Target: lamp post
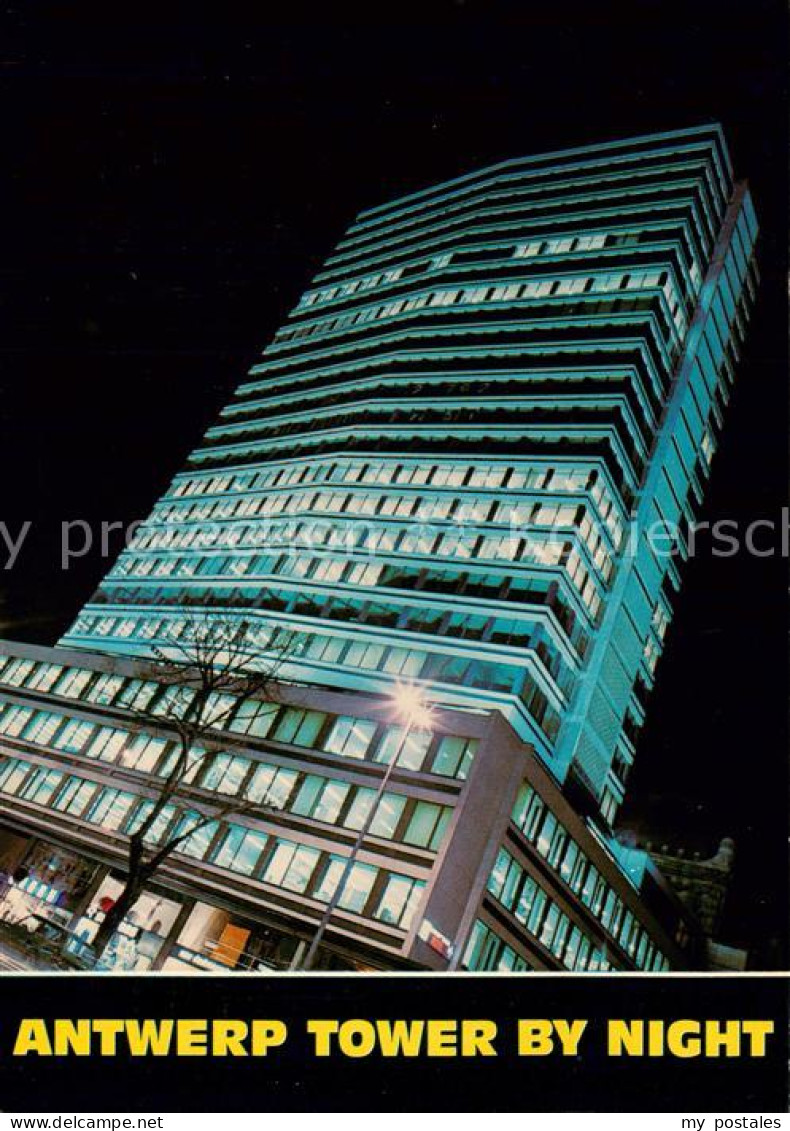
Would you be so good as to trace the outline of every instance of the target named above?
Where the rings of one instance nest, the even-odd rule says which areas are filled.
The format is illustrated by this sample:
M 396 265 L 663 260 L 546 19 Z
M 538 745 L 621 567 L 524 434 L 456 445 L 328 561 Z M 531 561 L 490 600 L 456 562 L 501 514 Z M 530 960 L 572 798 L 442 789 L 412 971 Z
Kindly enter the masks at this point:
M 373 824 L 387 786 L 414 729 L 424 727 L 430 721 L 430 711 L 417 688 L 412 685 L 399 685 L 393 697 L 395 712 L 403 724 L 403 732 L 396 750 L 385 769 L 370 808 L 347 857 L 341 875 L 316 929 L 308 950 L 301 965 L 301 970 L 306 971 L 311 969 L 329 923 L 344 893 L 350 876 L 364 842 Z

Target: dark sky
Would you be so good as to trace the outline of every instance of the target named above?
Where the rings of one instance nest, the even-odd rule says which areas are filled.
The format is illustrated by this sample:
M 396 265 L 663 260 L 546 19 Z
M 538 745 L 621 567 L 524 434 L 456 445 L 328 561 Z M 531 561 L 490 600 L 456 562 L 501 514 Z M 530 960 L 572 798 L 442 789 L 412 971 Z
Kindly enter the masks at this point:
M 359 209 L 492 161 L 547 149 L 718 119 L 726 127 L 737 173 L 750 178 L 762 226 L 762 291 L 703 517 L 777 517 L 786 497 L 786 19 L 782 2 L 650 2 L 571 4 L 426 3 L 378 6 L 392 15 L 360 15 L 344 5 L 283 5 L 291 20 L 237 15 L 233 5 L 218 6 L 205 24 L 193 5 L 133 6 L 135 24 L 124 23 L 116 5 L 8 5 L 0 66 L 3 99 L 2 320 L 0 426 L 3 493 L 0 521 L 36 523 L 14 571 L 0 575 L 0 632 L 12 638 L 52 643 L 111 564 L 96 550 L 62 572 L 58 552 L 61 521 L 130 521 L 144 516 Z M 729 834 L 739 845 L 738 873 L 728 915 L 727 939 L 752 945 L 758 966 L 782 962 L 776 943 L 787 921 L 786 562 L 779 559 L 713 559 L 704 553 L 689 565 L 639 753 L 626 817 L 704 851 Z

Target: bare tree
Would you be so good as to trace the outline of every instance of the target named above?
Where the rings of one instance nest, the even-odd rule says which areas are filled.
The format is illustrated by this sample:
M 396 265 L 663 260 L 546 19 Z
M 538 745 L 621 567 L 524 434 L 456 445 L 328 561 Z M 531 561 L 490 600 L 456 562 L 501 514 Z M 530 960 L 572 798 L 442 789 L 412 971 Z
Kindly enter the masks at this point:
M 276 710 L 278 673 L 294 648 L 294 635 L 280 631 L 274 644 L 268 646 L 265 661 L 250 641 L 247 622 L 200 615 L 189 620 L 185 630 L 165 648 L 153 649 L 157 662 L 156 680 L 167 687 L 155 710 L 134 712 L 141 732 L 148 728 L 165 728 L 176 735 L 176 747 L 168 759 L 165 772 L 155 779 L 156 796 L 142 821 L 129 836 L 123 889 L 101 924 L 92 945 L 95 960 L 99 958 L 155 873 L 175 851 L 199 830 L 230 815 L 261 810 L 261 806 L 241 797 L 230 798 L 223 804 L 189 801 L 189 820 L 179 822 L 164 839 L 151 835 L 157 822 L 182 789 L 215 760 L 219 751 L 216 731 L 223 729 L 240 705 L 253 698 L 264 698 Z

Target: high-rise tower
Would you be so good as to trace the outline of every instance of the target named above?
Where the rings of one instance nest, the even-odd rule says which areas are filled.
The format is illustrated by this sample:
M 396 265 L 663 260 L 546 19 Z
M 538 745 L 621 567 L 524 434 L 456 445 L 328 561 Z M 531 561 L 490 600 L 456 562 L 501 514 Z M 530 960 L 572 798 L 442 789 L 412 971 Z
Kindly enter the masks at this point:
M 404 761 L 400 791 L 374 830 L 359 898 L 346 914 L 395 925 L 390 937 L 335 924 L 337 949 L 364 962 L 577 968 L 633 964 L 647 969 L 682 963 L 681 948 L 692 929 L 666 894 L 657 913 L 635 893 L 659 884 L 644 857 L 620 850 L 610 841 L 667 624 L 685 540 L 713 456 L 754 285 L 755 218 L 747 187 L 734 184 L 721 129 L 712 126 L 507 161 L 362 213 L 61 643 L 72 667 L 86 664 L 79 653 L 102 653 L 90 663 L 118 682 L 104 707 L 125 709 L 122 676 L 178 638 L 194 615 L 243 618 L 262 658 L 284 632 L 296 643 L 284 669 L 310 742 L 341 776 L 310 785 L 312 802 L 301 799 L 313 756 L 286 755 L 281 767 L 294 775 L 281 808 L 304 818 L 292 841 L 278 841 L 269 819 L 248 872 L 265 890 L 289 875 L 279 842 L 303 854 L 293 906 L 274 896 L 258 912 L 305 940 L 352 834 L 357 793 L 376 779 L 355 779 L 347 758 L 382 767 L 389 738 L 375 721 L 376 703 L 406 681 L 439 706 L 446 737 L 420 740 Z M 237 727 L 235 739 L 253 764 L 277 731 Z M 201 859 L 234 863 L 221 829 Z M 394 882 L 402 893 L 383 916 L 376 901 Z M 65 721 L 52 719 L 44 728 L 55 747 Z M 236 786 L 248 789 L 256 768 L 246 767 Z M 447 940 L 443 953 L 424 944 L 428 936 Z M 321 802 L 331 785 L 341 802 Z

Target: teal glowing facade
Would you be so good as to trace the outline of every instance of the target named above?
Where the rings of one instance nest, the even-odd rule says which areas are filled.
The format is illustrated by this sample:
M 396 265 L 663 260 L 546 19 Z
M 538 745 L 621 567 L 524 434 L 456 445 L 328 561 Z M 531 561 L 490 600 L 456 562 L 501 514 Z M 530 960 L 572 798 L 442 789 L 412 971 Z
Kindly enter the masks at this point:
M 616 849 L 611 838 L 679 578 L 677 568 L 716 446 L 754 288 L 756 221 L 747 187 L 734 183 L 722 132 L 712 126 L 508 161 L 361 213 L 222 413 L 60 644 L 72 658 L 84 651 L 144 662 L 181 632 L 197 607 L 209 615 L 243 617 L 262 656 L 285 631 L 297 642 L 282 676 L 323 698 L 352 693 L 368 704 L 408 680 L 452 719 L 501 718 L 566 819 L 579 825 L 636 892 L 646 863 Z M 518 931 L 537 934 L 500 896 L 505 887 L 525 900 L 527 864 L 505 845 L 506 825 L 530 821 L 529 783 L 517 763 L 501 783 L 503 813 L 486 833 L 451 928 L 437 924 L 462 966 L 497 968 L 489 938 L 499 913 L 516 915 L 509 929 L 516 968 L 540 964 L 519 948 Z M 567 915 L 584 890 L 560 852 L 554 861 Z M 437 862 L 461 834 L 448 816 L 434 846 Z M 437 865 L 425 873 L 423 897 L 453 915 L 437 892 Z M 625 957 L 636 955 L 640 909 L 631 908 Z M 675 552 L 644 535 L 660 526 L 671 533 Z M 653 968 L 683 963 L 666 949 Z M 430 966 L 434 960 L 409 950 L 409 961 Z M 500 906 L 496 913 L 477 914 L 481 901 Z

